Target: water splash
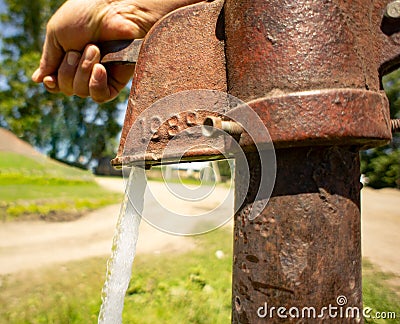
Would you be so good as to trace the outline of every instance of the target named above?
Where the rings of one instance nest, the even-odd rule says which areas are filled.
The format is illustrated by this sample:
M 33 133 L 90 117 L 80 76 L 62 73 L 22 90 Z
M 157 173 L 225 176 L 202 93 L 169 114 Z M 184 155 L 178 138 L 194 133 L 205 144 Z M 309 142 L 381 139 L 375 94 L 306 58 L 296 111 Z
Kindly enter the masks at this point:
M 142 211 L 143 211 L 144 195 L 146 184 L 145 171 L 141 168 L 133 167 L 130 172 L 129 178 L 126 186 L 124 200 L 122 204 L 114 236 L 111 256 L 107 264 L 107 271 L 106 280 L 102 292 L 102 303 L 98 319 L 98 324 L 116 324 L 122 322 L 122 314 L 124 303 L 124 298 L 130 281 L 133 261 L 135 256 Z

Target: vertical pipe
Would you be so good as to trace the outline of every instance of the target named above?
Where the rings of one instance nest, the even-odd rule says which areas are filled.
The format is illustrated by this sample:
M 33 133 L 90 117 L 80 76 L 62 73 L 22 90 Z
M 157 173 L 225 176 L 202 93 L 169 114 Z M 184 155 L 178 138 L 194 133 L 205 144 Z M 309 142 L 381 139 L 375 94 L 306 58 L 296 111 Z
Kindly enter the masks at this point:
M 240 186 L 236 185 L 237 197 L 246 194 L 247 198 L 235 214 L 232 310 L 232 323 L 252 323 L 265 322 L 278 323 L 290 321 L 304 323 L 327 321 L 341 323 L 355 323 L 355 318 L 344 318 L 347 307 L 362 308 L 361 274 L 360 194 L 358 148 L 346 146 L 316 146 L 276 150 L 277 174 L 275 187 L 269 203 L 256 219 L 250 221 L 247 217 L 258 188 L 252 185 L 247 193 L 240 192 Z M 227 72 L 229 93 L 245 101 L 272 95 L 278 90 L 280 94 L 322 88 L 359 88 L 378 87 L 365 73 L 369 73 L 359 59 L 359 52 L 354 49 L 354 36 L 344 23 L 340 1 L 323 2 L 315 0 L 256 0 L 250 1 L 226 0 L 224 9 L 225 17 Z M 259 183 L 261 176 L 258 154 L 252 153 L 247 155 L 251 177 L 250 183 Z M 360 6 L 359 16 L 363 15 L 362 1 L 357 1 Z M 240 174 L 236 174 L 236 182 L 241 183 Z M 315 315 L 307 306 L 315 309 Z
M 345 306 L 361 308 L 361 246 L 360 239 L 359 168 L 358 153 L 347 147 L 334 147 L 318 147 L 282 149 L 276 151 L 277 163 L 277 173 L 276 184 L 268 205 L 255 220 L 250 221 L 247 217 L 258 188 L 251 186 L 244 204 L 240 208 L 235 216 L 234 235 L 234 249 L 232 303 L 232 323 L 257 323 L 267 320 L 272 323 L 281 323 L 286 320 L 277 313 L 277 309 L 284 306 L 286 310 L 296 307 L 291 314 L 286 313 L 280 315 L 300 317 L 291 319 L 296 322 L 304 316 L 302 323 L 313 323 L 313 317 L 322 316 L 317 320 L 342 323 L 355 323 L 354 318 L 345 319 L 332 309 L 331 316 L 327 310 L 322 313 L 323 307 L 338 307 L 337 299 L 341 296 L 346 297 L 347 302 Z M 258 183 L 261 176 L 257 153 L 247 155 L 251 173 L 251 183 Z M 316 314 L 309 313 L 301 314 L 305 307 L 315 307 Z M 240 174 L 236 174 L 236 181 L 240 183 Z
M 246 102 L 273 94 L 278 91 L 286 93 L 309 90 L 335 88 L 350 88 L 379 90 L 380 84 L 378 73 L 377 54 L 372 47 L 375 35 L 371 20 L 371 5 L 362 0 L 347 1 L 343 0 L 322 1 L 318 0 L 226 0 L 224 9 L 225 17 L 226 51 L 229 92 Z

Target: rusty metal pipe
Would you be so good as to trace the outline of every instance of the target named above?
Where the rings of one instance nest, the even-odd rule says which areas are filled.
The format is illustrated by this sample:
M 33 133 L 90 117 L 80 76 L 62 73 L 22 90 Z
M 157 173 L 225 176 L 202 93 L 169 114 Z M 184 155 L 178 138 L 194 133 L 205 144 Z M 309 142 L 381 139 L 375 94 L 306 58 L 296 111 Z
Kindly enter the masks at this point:
M 253 222 L 248 219 L 248 208 L 253 203 L 256 192 L 256 183 L 260 181 L 260 165 L 256 154 L 247 154 L 252 185 L 249 189 L 245 202 L 235 216 L 232 304 L 232 323 L 258 323 L 266 320 L 270 323 L 281 323 L 286 321 L 270 310 L 274 307 L 296 308 L 301 312 L 304 307 L 314 307 L 319 316 L 322 307 L 337 306 L 337 297 L 345 296 L 350 307 L 362 307 L 361 283 L 361 255 L 359 190 L 360 192 L 358 152 L 348 147 L 314 147 L 282 149 L 276 151 L 277 163 L 277 175 L 275 187 L 267 206 Z M 355 319 L 329 318 L 326 312 L 324 317 L 318 320 L 332 323 L 354 323 Z M 317 320 L 312 318 L 304 318 L 302 323 L 310 323 Z M 236 182 L 241 183 L 240 174 L 236 174 Z M 240 190 L 240 186 L 236 186 L 236 190 Z
M 286 148 L 276 150 L 277 174 L 275 188 L 267 206 L 255 220 L 248 220 L 248 215 L 255 196 L 256 185 L 252 185 L 247 193 L 240 192 L 240 174 L 236 174 L 236 195 L 246 194 L 247 198 L 235 215 L 232 308 L 232 323 L 258 323 L 264 321 L 259 312 L 263 306 L 304 309 L 312 306 L 318 311 L 330 305 L 337 306 L 337 297 L 346 296 L 347 306 L 362 309 L 361 269 L 360 192 L 358 151 L 362 145 L 346 145 L 346 136 L 342 134 L 328 144 L 320 140 L 312 142 L 298 141 L 286 142 Z M 382 5 L 379 12 L 360 0 L 350 2 L 339 0 L 324 2 L 313 0 L 256 0 L 252 1 L 226 0 L 225 7 L 226 56 L 229 93 L 247 102 L 256 100 L 268 102 L 269 98 L 279 96 L 285 108 L 285 95 L 289 104 L 293 92 L 347 88 L 378 92 L 380 88 L 379 71 L 382 61 L 374 45 L 365 46 L 378 32 L 374 23 L 381 19 L 385 9 Z M 355 323 L 355 318 L 330 317 L 327 312 L 320 318 L 288 318 L 284 320 L 276 314 L 271 318 L 267 313 L 268 323 L 279 323 L 283 321 L 304 322 Z M 253 184 L 259 183 L 262 176 L 257 154 L 247 154 Z M 330 112 L 329 105 L 322 108 L 317 100 L 314 104 L 315 111 L 320 111 L 319 118 L 330 119 L 337 129 L 342 128 Z M 283 120 L 287 117 L 266 106 L 257 112 Z M 292 137 L 307 139 L 318 135 L 318 129 L 305 130 L 303 136 Z M 292 108 L 308 116 L 310 112 L 296 106 Z M 285 129 L 278 130 L 290 137 L 291 125 Z M 389 123 L 386 117 L 382 128 L 389 130 Z M 367 100 L 362 94 L 360 102 Z M 383 111 L 389 112 L 384 104 Z M 361 110 L 363 105 L 355 105 Z
M 232 309 L 232 323 L 256 323 L 266 321 L 262 316 L 265 306 L 303 309 L 310 306 L 319 311 L 325 307 L 338 305 L 338 297 L 345 297 L 347 306 L 362 309 L 361 291 L 360 176 L 358 151 L 363 147 L 385 144 L 391 137 L 391 124 L 387 99 L 381 90 L 381 76 L 400 65 L 400 31 L 397 14 L 398 1 L 334 0 L 330 1 L 310 0 L 218 0 L 203 2 L 176 11 L 158 22 L 148 34 L 141 45 L 137 42 L 130 45 L 131 50 L 123 49 L 120 54 L 108 53 L 105 57 L 106 62 L 137 63 L 118 155 L 113 161 L 114 165 L 127 165 L 142 161 L 149 165 L 159 163 L 163 158 L 170 162 L 182 161 L 182 146 L 178 145 L 166 157 L 163 152 L 172 139 L 179 140 L 178 131 L 207 124 L 232 131 L 231 125 L 217 118 L 227 112 L 226 98 L 204 100 L 205 96 L 195 90 L 204 89 L 227 92 L 247 103 L 269 130 L 268 143 L 272 140 L 276 148 L 277 170 L 276 184 L 268 204 L 255 219 L 249 217 L 255 199 L 266 200 L 268 196 L 264 181 L 259 157 L 269 152 L 254 153 L 254 143 L 265 144 L 266 136 L 260 128 L 250 137 L 246 129 L 237 138 L 239 145 L 247 154 L 246 159 L 251 173 L 250 186 L 244 186 L 243 175 L 236 172 L 235 193 L 238 211 L 235 216 Z M 184 160 L 200 160 L 222 158 L 220 147 L 230 147 L 231 141 L 217 142 L 218 137 L 206 137 L 199 135 L 181 138 L 182 142 L 192 141 L 211 144 L 218 149 L 196 149 L 185 151 Z M 326 313 L 321 318 L 281 318 L 275 313 L 267 322 L 304 322 L 355 323 L 355 318 L 331 317 Z M 181 96 L 189 90 L 194 90 L 190 96 Z M 141 148 L 147 138 L 149 142 L 145 150 Z M 243 203 L 238 203 L 241 197 L 246 197 Z
M 207 137 L 211 137 L 215 135 L 217 130 L 221 130 L 231 135 L 240 135 L 243 131 L 243 127 L 238 123 L 233 121 L 229 121 L 223 120 L 219 117 L 211 116 L 209 116 L 204 119 L 202 130 L 203 135 Z

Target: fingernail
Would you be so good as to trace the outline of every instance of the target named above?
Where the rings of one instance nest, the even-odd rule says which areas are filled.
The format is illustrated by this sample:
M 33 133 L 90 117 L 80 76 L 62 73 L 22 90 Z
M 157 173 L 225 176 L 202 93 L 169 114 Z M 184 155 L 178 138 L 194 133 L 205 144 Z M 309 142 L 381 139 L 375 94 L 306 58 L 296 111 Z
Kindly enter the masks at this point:
M 56 86 L 56 84 L 54 80 L 50 79 L 47 79 L 43 80 L 43 82 L 47 88 L 52 89 L 54 89 Z
M 79 53 L 73 51 L 69 51 L 67 55 L 67 61 L 68 65 L 73 66 L 75 66 L 77 64 L 80 57 Z
M 89 61 L 93 61 L 93 60 L 97 53 L 96 49 L 93 47 L 89 47 L 86 52 L 85 55 L 85 60 Z
M 40 69 L 38 69 L 33 73 L 32 78 L 32 80 L 35 81 L 38 79 L 40 73 Z

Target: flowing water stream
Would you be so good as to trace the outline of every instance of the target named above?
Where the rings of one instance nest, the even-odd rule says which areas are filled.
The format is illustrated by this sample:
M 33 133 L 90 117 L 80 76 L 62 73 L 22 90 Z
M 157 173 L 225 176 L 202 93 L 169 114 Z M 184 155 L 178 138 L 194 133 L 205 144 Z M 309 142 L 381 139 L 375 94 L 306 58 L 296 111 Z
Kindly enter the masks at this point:
M 112 248 L 112 253 L 107 265 L 107 271 L 106 280 L 102 292 L 102 303 L 98 319 L 98 323 L 105 324 L 116 324 L 122 322 L 122 314 L 124 303 L 124 298 L 130 281 L 133 261 L 135 256 L 142 211 L 143 211 L 144 195 L 146 187 L 146 181 L 144 169 L 137 167 L 133 167 L 130 172 L 126 186 L 124 199 L 121 208 L 114 236 Z

